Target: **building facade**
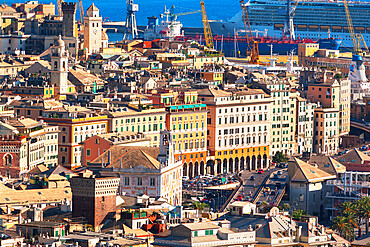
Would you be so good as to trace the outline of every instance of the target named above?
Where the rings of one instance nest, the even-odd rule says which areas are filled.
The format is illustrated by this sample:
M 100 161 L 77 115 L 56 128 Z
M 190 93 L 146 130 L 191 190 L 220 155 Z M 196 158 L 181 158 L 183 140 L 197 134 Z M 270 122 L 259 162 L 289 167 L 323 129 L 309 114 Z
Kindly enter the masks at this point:
M 270 147 L 270 130 L 271 126 L 270 117 L 271 104 L 272 100 L 263 91 L 250 89 L 245 91 L 230 92 L 217 89 L 198 90 L 199 97 L 202 102 L 207 105 L 208 112 L 207 117 L 207 143 L 208 153 L 210 160 L 207 162 L 206 173 L 215 174 L 240 171 L 245 169 L 252 170 L 269 167 Z

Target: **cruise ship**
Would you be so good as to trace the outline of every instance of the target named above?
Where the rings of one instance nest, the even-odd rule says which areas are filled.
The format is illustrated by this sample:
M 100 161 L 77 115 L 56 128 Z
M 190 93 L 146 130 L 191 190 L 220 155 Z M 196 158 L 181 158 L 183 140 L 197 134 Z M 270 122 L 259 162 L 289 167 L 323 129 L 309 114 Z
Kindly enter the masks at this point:
M 303 39 L 317 39 L 330 37 L 342 40 L 341 48 L 352 48 L 351 38 L 349 33 L 344 5 L 342 1 L 306 1 L 302 0 L 297 3 L 291 3 L 296 5 L 294 19 L 294 30 L 296 38 Z M 246 5 L 251 26 L 252 31 L 256 36 L 283 37 L 284 25 L 286 18 L 287 0 L 250 0 Z M 365 2 L 348 2 L 348 4 L 352 19 L 355 32 L 362 33 L 366 43 L 370 45 L 370 4 Z M 236 32 L 242 32 L 244 29 L 243 19 L 241 10 L 237 14 L 227 21 L 210 21 L 210 25 L 213 33 L 225 36 L 232 36 Z

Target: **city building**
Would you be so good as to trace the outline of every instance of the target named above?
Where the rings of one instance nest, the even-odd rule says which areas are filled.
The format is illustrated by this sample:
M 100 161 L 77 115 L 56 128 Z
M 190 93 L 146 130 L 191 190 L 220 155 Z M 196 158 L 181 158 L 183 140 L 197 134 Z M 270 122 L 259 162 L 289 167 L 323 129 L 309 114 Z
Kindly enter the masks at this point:
M 138 107 L 130 106 L 132 107 L 124 107 L 113 109 L 109 112 L 105 112 L 109 119 L 109 124 L 108 128 L 109 132 L 115 132 L 117 133 L 131 131 L 131 132 L 142 133 L 147 137 L 151 139 L 151 147 L 158 147 L 160 141 L 159 139 L 160 131 L 164 130 L 166 125 L 166 112 L 165 108 L 141 109 Z
M 149 147 L 151 140 L 141 133 L 132 132 L 128 130 L 127 132 L 107 133 L 103 134 L 95 135 L 89 138 L 82 142 L 82 160 L 83 166 L 88 166 L 90 162 L 98 157 L 107 150 L 114 145 L 119 146 L 136 146 Z
M 326 192 L 332 192 L 325 185 L 325 181 L 336 179 L 336 175 L 330 174 L 318 168 L 317 166 L 309 164 L 297 158 L 293 158 L 289 163 L 288 169 L 289 181 L 290 202 L 291 208 L 293 211 L 298 209 L 305 210 L 308 214 L 313 215 L 317 215 L 321 218 L 328 216 L 325 210 L 326 206 L 330 202 L 326 201 Z
M 308 84 L 307 99 L 313 102 L 320 103 L 323 108 L 335 108 L 339 110 L 338 135 L 345 135 L 349 134 L 350 128 L 350 120 L 351 88 L 351 84 L 350 80 L 346 79 L 340 79 L 339 74 L 334 71 L 317 71 L 314 73 L 315 81 Z
M 255 236 L 255 232 L 253 231 L 235 232 L 227 228 L 218 226 L 217 223 L 209 222 L 199 222 L 197 223 L 187 223 L 176 226 L 170 230 L 171 232 L 169 236 L 165 238 L 157 237 L 153 243 L 153 246 L 157 247 L 170 246 L 241 246 L 252 247 L 256 245 Z
M 82 165 L 82 149 L 81 142 L 92 136 L 107 133 L 108 121 L 108 117 L 103 115 L 98 115 L 92 111 L 86 108 L 78 106 L 65 106 L 60 108 L 44 110 L 42 120 L 51 125 L 58 126 L 60 133 L 58 137 L 59 150 L 58 163 L 68 168 L 73 169 Z
M 268 167 L 270 154 L 271 110 L 272 99 L 261 90 L 250 89 L 246 90 L 229 92 L 216 88 L 198 89 L 199 98 L 202 103 L 207 105 L 207 129 L 208 133 L 207 137 L 208 159 L 206 170 L 208 174 L 215 174 L 232 172 L 243 170 L 254 170 Z
M 251 78 L 252 85 L 255 87 L 262 88 L 267 94 L 271 95 L 272 102 L 271 109 L 271 117 L 270 146 L 270 154 L 275 155 L 278 151 L 291 156 L 297 149 L 295 139 L 296 117 L 295 104 L 292 104 L 294 101 L 291 94 L 291 85 L 288 80 L 282 79 L 270 74 L 266 75 L 258 73 L 252 73 Z
M 192 177 L 205 174 L 205 166 L 207 154 L 207 147 L 206 143 L 207 139 L 207 110 L 205 104 L 180 104 L 166 105 L 167 114 L 166 117 L 166 128 L 173 133 L 174 155 L 176 160 L 182 160 L 183 162 L 184 176 Z
M 336 154 L 339 147 L 339 112 L 338 108 L 315 108 L 314 113 L 315 114 L 314 119 L 314 135 L 313 139 L 314 143 L 313 148 L 313 152 L 318 154 L 322 154 L 331 155 Z
M 71 178 L 70 181 L 72 193 L 72 217 L 83 217 L 89 225 L 90 224 L 96 232 L 100 229 L 99 227 L 104 221 L 108 214 L 113 212 L 114 217 L 116 210 L 116 200 L 119 184 L 119 178 L 111 177 L 94 177 L 96 176 L 84 177 L 82 173 L 80 176 Z
M 45 125 L 41 122 L 28 118 L 21 117 L 8 119 L 5 123 L 0 123 L 0 136 L 2 141 L 0 143 L 0 174 L 5 177 L 18 178 L 26 173 L 38 165 L 43 164 L 50 167 L 57 165 L 58 149 L 58 127 Z
M 21 234 L 21 236 L 28 238 L 35 237 L 35 236 L 46 235 L 52 237 L 62 237 L 66 235 L 66 231 L 64 223 L 59 222 L 45 221 L 34 221 L 34 222 L 19 224 L 16 225 L 16 231 Z
M 128 196 L 139 196 L 146 195 L 153 198 L 161 198 L 166 200 L 169 204 L 177 206 L 182 204 L 182 161 L 174 158 L 172 133 L 168 131 L 161 131 L 160 136 L 160 147 L 154 147 L 117 146 L 113 146 L 96 159 L 90 162 L 89 169 L 99 171 L 104 175 L 119 175 L 120 179 L 120 183 L 119 192 Z

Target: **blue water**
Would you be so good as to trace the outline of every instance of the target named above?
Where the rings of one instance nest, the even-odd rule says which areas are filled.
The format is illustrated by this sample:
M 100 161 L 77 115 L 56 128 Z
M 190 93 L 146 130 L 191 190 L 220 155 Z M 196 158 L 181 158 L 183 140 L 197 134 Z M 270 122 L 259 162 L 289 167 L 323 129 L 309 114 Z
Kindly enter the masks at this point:
M 164 12 L 164 7 L 167 6 L 168 8 L 173 5 L 175 6 L 175 13 L 190 12 L 188 11 L 200 10 L 200 0 L 167 0 L 169 1 L 161 0 L 134 0 L 135 3 L 139 4 L 139 11 L 136 15 L 138 25 L 147 25 L 147 17 L 155 15 L 157 17 Z M 204 0 L 208 18 L 214 20 L 226 20 L 236 14 L 240 9 L 239 0 Z M 126 2 L 123 0 L 94 0 L 93 2 L 100 10 L 102 17 L 110 21 L 125 21 L 126 15 Z M 202 22 L 201 13 L 182 16 L 177 17 L 186 27 L 202 27 Z M 85 11 L 91 4 L 93 0 L 82 0 Z M 52 2 L 56 5 L 57 0 L 39 0 L 39 3 L 48 3 Z M 25 2 L 25 0 L 6 0 L 5 2 L 10 5 L 13 2 Z M 79 19 L 79 12 L 77 9 L 77 19 Z M 64 1 L 69 2 L 69 0 Z

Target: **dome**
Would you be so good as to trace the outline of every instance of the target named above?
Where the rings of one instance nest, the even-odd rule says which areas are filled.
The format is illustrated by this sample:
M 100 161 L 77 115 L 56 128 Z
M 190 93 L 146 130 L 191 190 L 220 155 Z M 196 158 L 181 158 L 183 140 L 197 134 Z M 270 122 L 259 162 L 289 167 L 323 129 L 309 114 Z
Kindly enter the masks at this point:
M 59 37 L 54 43 L 55 46 L 65 46 L 65 43 L 62 39 L 60 35 Z

